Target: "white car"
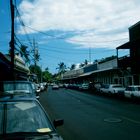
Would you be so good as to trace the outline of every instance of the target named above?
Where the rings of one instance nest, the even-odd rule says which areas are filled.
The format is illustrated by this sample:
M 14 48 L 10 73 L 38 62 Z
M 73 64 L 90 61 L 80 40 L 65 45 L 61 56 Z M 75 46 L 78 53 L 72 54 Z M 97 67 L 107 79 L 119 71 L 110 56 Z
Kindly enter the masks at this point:
M 124 93 L 125 97 L 129 98 L 138 97 L 140 98 L 140 85 L 130 85 L 132 86 L 128 86 L 125 91 Z
M 99 89 L 100 93 L 108 93 L 109 87 L 109 85 L 107 84 L 102 84 L 102 85 Z
M 114 94 L 123 94 L 124 95 L 125 88 L 121 85 L 119 84 L 112 84 L 110 85 L 109 86 L 109 93 Z
M 81 89 L 86 90 L 90 89 L 89 88 L 89 84 L 88 83 L 84 83 L 81 85 Z
M 40 83 L 40 87 L 41 91 L 44 91 L 45 89 L 45 87 L 43 83 Z
M 59 86 L 56 84 L 55 83 L 52 87 L 52 89 L 59 89 Z
M 39 84 L 35 84 L 36 88 L 36 92 L 38 93 L 41 92 L 41 89 Z
M 101 92 L 106 93 L 115 94 L 120 95 L 124 95 L 125 88 L 121 85 L 119 84 L 109 84 L 111 85 L 106 85 L 102 88 L 100 90 Z

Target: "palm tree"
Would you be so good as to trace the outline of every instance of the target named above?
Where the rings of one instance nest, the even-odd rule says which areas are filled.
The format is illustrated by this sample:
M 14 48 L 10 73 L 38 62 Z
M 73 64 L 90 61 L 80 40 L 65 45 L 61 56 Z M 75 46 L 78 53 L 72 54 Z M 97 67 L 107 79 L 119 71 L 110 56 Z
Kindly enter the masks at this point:
M 85 66 L 88 65 L 88 60 L 86 58 L 85 61 L 78 66 L 81 68 Z
M 21 56 L 25 61 L 26 63 L 30 63 L 29 55 L 29 51 L 27 49 L 28 47 L 24 45 L 21 45 L 19 52 Z
M 86 64 L 82 63 L 78 66 L 81 68 L 85 66 L 84 65 Z
M 64 62 L 61 62 L 57 65 L 59 66 L 55 69 L 58 69 L 58 73 L 62 74 L 63 73 L 66 71 L 66 64 L 65 66 Z
M 88 60 L 86 58 L 84 64 L 87 65 L 88 64 Z
M 72 64 L 70 70 L 74 70 L 76 66 L 75 64 Z

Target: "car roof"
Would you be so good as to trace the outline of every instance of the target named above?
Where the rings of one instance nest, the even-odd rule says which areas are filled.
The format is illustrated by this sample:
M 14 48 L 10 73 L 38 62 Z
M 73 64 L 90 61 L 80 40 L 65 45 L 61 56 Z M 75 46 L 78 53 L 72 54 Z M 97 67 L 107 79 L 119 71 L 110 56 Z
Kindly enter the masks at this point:
M 140 87 L 140 85 L 130 85 L 127 87 Z
M 4 102 L 17 101 L 35 101 L 36 100 L 37 102 L 37 99 L 33 97 L 27 97 L 23 96 L 23 97 L 14 96 L 11 94 L 6 95 L 0 96 L 0 102 Z
M 111 84 L 109 85 L 118 86 L 123 86 L 120 84 Z
M 3 83 L 33 83 L 30 81 L 26 81 L 17 80 L 13 81 L 0 81 Z

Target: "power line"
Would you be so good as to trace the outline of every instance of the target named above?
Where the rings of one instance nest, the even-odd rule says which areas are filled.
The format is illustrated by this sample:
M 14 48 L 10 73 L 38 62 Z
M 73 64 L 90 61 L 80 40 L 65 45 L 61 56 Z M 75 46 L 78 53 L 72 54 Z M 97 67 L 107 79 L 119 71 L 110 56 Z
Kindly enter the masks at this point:
M 44 50 L 46 50 L 52 52 L 61 53 L 62 54 L 67 53 L 71 54 L 69 53 L 74 54 L 88 54 L 86 53 L 74 52 L 70 52 L 69 50 L 67 51 L 68 50 L 65 51 L 55 50 L 42 48 L 38 48 Z
M 84 52 L 72 52 L 75 50 L 71 51 L 73 50 L 66 50 L 68 49 L 63 50 L 51 49 L 47 48 L 43 48 L 39 47 L 39 49 L 46 50 L 47 51 L 59 53 L 64 54 L 64 53 L 73 54 L 88 54 L 89 52 L 88 48 L 85 52 L 85 49 Z M 115 50 L 109 50 L 111 49 L 107 50 L 103 50 L 101 51 L 100 49 L 100 52 L 96 52 L 96 54 L 99 53 L 106 52 L 111 52 Z M 91 54 L 95 54 L 95 53 L 92 53 L 92 48 L 91 50 Z M 95 52 L 95 50 L 93 51 Z M 87 52 L 86 53 L 86 51 L 87 51 Z
M 113 42 L 129 39 L 127 38 L 123 38 L 119 39 L 112 40 L 100 41 L 86 41 L 78 40 L 70 39 L 70 41 L 82 43 L 102 43 Z
M 23 21 L 17 8 L 17 6 L 15 6 L 16 12 L 17 12 L 17 16 L 21 25 L 22 25 L 23 29 L 25 33 L 25 35 L 27 39 L 28 40 L 30 45 L 32 46 L 32 41 L 30 39 L 30 37 L 29 37 L 25 28 L 25 25 Z
M 68 39 L 71 41 L 79 43 L 102 43 L 113 42 L 120 41 L 128 39 L 127 36 L 126 38 L 116 39 L 112 40 L 100 41 L 93 41 L 95 40 L 91 41 L 86 41 L 84 40 L 85 41 L 80 40 Z M 40 31 L 31 27 L 30 27 L 26 25 L 24 25 L 25 27 L 30 28 L 30 29 L 42 34 L 48 36 L 48 37 L 52 37 L 52 39 L 58 39 L 63 40 L 67 38 L 68 37 L 58 37 L 53 35 L 49 35 L 46 33 L 42 31 Z
M 58 47 L 52 46 L 45 45 L 47 46 L 39 46 L 39 49 L 44 50 L 55 52 L 61 53 L 65 53 L 80 54 L 87 54 L 86 50 L 87 52 L 89 48 L 83 48 L 82 50 L 80 49 L 66 48 L 59 48 L 62 46 Z M 97 51 L 96 49 L 96 53 L 105 52 L 107 51 L 108 52 L 114 51 L 114 49 L 106 49 L 102 50 L 97 50 L 101 52 L 97 52 Z M 90 49 L 95 51 L 96 48 L 92 48 Z M 23 43 L 25 44 L 28 46 L 29 44 L 28 43 L 26 44 L 26 42 Z

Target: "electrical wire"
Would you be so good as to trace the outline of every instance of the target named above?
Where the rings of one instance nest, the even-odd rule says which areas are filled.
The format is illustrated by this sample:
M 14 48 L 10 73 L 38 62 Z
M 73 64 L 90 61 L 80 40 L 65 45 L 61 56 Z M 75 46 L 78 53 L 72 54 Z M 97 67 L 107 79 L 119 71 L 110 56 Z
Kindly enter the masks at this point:
M 84 41 L 80 40 L 82 41 L 78 40 L 70 39 L 68 40 L 79 43 L 100 43 L 113 42 L 120 41 L 128 39 L 129 38 L 122 38 L 120 39 L 111 40 L 101 41 Z M 57 37 L 53 35 L 49 35 L 46 33 L 33 28 L 26 25 L 24 25 L 25 27 L 30 28 L 30 29 L 42 34 L 48 36 L 48 37 L 52 37 L 52 39 L 62 39 L 63 40 L 68 38 L 66 37 Z
M 89 54 L 89 47 L 88 50 L 84 50 L 84 52 L 78 52 L 80 51 L 76 52 L 72 52 L 75 50 L 70 50 L 64 49 L 66 50 L 62 49 L 64 50 L 58 50 L 54 49 L 50 48 L 52 49 L 48 48 L 43 48 L 39 47 L 40 50 L 44 50 L 48 51 L 53 52 L 64 54 L 66 53 L 71 54 Z M 111 52 L 115 50 L 112 49 L 108 49 L 110 50 L 101 50 L 103 51 L 99 50 L 101 51 L 99 52 L 96 51 L 96 55 L 98 52 L 98 54 L 104 52 Z M 93 54 L 95 54 L 95 52 L 93 49 L 94 53 L 90 52 Z M 91 50 L 92 52 L 92 49 Z
M 30 37 L 29 37 L 25 28 L 25 25 L 21 17 L 18 9 L 16 5 L 15 7 L 17 14 L 17 16 L 21 25 L 22 25 L 23 29 L 25 33 L 25 35 L 27 39 L 28 40 L 30 45 L 32 46 L 32 43 Z

